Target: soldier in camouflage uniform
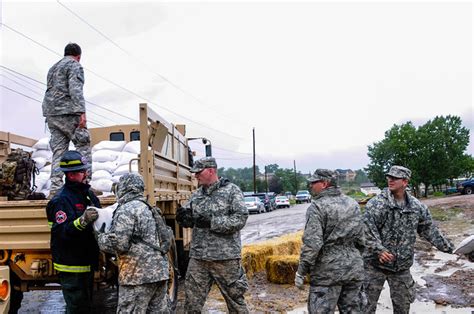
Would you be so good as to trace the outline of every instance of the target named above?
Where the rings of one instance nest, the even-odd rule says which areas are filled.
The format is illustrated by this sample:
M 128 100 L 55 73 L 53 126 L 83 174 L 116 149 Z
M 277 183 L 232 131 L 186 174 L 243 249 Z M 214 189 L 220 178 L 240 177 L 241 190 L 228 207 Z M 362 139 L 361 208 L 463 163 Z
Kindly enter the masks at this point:
M 385 281 L 389 283 L 393 309 L 394 313 L 409 313 L 410 305 L 415 299 L 415 283 L 410 273 L 410 268 L 413 263 L 415 241 L 417 233 L 443 252 L 452 253 L 454 248 L 452 243 L 442 235 L 432 221 L 431 215 L 427 207 L 417 199 L 409 194 L 406 190 L 411 174 L 410 169 L 400 166 L 392 166 L 386 175 L 388 182 L 388 188 L 367 203 L 364 217 L 367 233 L 368 253 L 366 257 L 366 278 L 365 289 L 368 299 L 368 304 L 365 313 L 375 313 L 378 299 Z
M 241 265 L 241 246 L 240 231 L 245 225 L 248 215 L 241 190 L 226 179 L 217 177 L 217 165 L 215 159 L 211 157 L 205 157 L 195 162 L 191 172 L 195 173 L 200 186 L 190 199 L 182 208 L 178 209 L 177 218 L 178 223 L 184 227 L 193 228 L 189 265 L 187 269 L 185 287 L 185 312 L 200 313 L 213 283 L 217 284 L 226 301 L 229 313 L 248 313 L 244 295 L 248 287 L 245 273 Z
M 169 277 L 168 258 L 145 243 L 158 243 L 155 220 L 149 208 L 145 203 L 144 192 L 144 183 L 141 175 L 130 173 L 121 177 L 117 186 L 116 194 L 119 206 L 115 211 L 110 231 L 106 233 L 99 233 L 98 238 L 99 249 L 109 253 L 114 253 L 118 256 L 119 266 L 119 292 L 117 313 L 170 313 L 169 300 L 167 293 L 167 281 Z
M 337 305 L 340 313 L 357 313 L 361 312 L 360 303 L 360 293 L 363 280 L 363 264 L 362 251 L 364 247 L 364 227 L 359 206 L 355 200 L 343 194 L 336 185 L 337 178 L 335 172 L 325 169 L 318 169 L 308 180 L 310 184 L 313 198 L 306 214 L 306 223 L 304 232 L 299 265 L 295 278 L 295 285 L 302 290 L 304 279 L 308 273 L 310 277 L 310 286 L 308 302 L 308 313 L 334 313 Z
M 91 164 L 90 135 L 86 127 L 85 102 L 83 95 L 84 75 L 83 67 L 79 64 L 81 56 L 81 48 L 76 43 L 70 43 L 65 47 L 64 58 L 52 66 L 49 71 L 47 77 L 47 87 L 42 105 L 43 115 L 46 119 L 51 135 L 50 142 L 50 146 L 53 153 L 52 164 L 52 169 L 58 168 L 60 158 L 68 149 L 70 141 L 74 143 L 76 150 L 88 159 L 89 164 Z M 51 171 L 51 182 L 50 197 L 54 196 L 63 183 L 63 173 L 56 171 Z

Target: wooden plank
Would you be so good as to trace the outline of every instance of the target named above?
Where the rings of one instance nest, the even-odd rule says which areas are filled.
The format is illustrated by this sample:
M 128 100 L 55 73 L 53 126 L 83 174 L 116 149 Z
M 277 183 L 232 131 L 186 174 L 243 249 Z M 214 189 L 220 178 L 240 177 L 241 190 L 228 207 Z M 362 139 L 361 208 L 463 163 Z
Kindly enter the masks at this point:
M 50 249 L 50 242 L 49 240 L 25 241 L 6 241 L 2 240 L 1 242 L 0 240 L 0 248 L 5 249 L 16 249 L 14 250 L 24 249 L 28 250 L 33 249 Z
M 22 224 L 24 225 L 8 226 L 1 226 L 0 224 L 0 234 L 25 233 L 32 233 L 45 232 L 49 233 L 50 229 L 48 225 L 28 225 Z
M 3 219 L 15 219 L 36 218 L 42 218 L 46 219 L 47 218 L 46 213 L 44 208 L 34 209 L 29 209 L 25 208 L 20 211 L 16 209 L 6 209 L 4 208 L 0 210 L 0 220 Z
M 0 141 L 9 142 L 15 144 L 24 146 L 28 147 L 32 147 L 37 141 L 38 140 L 19 135 L 13 133 L 0 131 Z

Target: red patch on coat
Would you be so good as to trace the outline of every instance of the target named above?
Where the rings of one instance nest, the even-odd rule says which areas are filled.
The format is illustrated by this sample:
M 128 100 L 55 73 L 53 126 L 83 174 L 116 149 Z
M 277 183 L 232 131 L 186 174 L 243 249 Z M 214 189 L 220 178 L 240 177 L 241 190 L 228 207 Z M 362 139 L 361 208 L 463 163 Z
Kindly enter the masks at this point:
M 85 206 L 84 205 L 79 203 L 80 204 L 75 204 L 76 209 L 80 211 L 84 211 L 85 210 Z
M 67 220 L 67 216 L 65 212 L 61 210 L 61 211 L 56 212 L 55 216 L 56 220 L 56 223 L 60 224 Z

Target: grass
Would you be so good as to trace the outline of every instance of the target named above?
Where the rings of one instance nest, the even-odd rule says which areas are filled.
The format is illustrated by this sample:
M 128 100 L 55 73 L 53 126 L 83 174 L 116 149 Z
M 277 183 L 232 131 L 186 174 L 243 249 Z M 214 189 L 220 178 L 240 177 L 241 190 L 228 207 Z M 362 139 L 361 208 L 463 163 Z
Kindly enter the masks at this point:
M 430 207 L 430 211 L 433 219 L 439 221 L 446 221 L 450 220 L 455 217 L 464 210 L 460 208 L 452 208 L 446 209 L 435 207 Z

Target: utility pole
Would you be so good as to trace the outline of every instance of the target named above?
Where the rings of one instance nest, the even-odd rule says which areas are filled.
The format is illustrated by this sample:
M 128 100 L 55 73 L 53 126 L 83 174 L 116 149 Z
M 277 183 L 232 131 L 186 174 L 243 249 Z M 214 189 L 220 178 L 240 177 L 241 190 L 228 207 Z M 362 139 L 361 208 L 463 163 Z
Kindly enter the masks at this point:
M 256 160 L 255 149 L 255 128 L 253 128 L 253 189 L 255 194 L 256 192 L 256 163 L 255 158 Z
M 295 196 L 296 194 L 298 189 L 297 182 L 296 167 L 296 163 L 294 159 L 294 176 L 295 192 Z

